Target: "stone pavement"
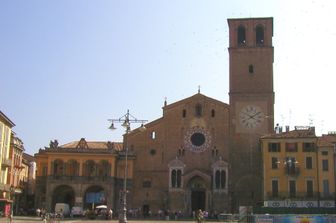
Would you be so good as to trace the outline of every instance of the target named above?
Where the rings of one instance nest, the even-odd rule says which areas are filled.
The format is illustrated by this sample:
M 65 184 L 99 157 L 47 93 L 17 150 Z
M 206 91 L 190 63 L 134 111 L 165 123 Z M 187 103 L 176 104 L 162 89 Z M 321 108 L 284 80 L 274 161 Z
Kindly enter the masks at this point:
M 69 223 L 78 223 L 82 222 L 87 223 L 118 223 L 118 219 L 108 220 L 95 220 L 79 219 L 73 218 L 75 219 L 67 218 L 66 219 L 59 221 L 48 221 L 51 223 L 56 223 L 60 222 Z M 38 223 L 36 222 L 45 223 L 40 219 L 42 218 L 35 217 L 15 216 L 14 217 L 11 223 Z M 136 220 L 132 219 L 127 221 L 130 223 L 180 223 L 193 223 L 196 221 L 189 221 L 185 220 L 177 221 L 157 220 Z M 10 223 L 9 219 L 5 218 L 0 218 L 0 223 Z M 206 223 L 213 223 L 217 222 L 218 223 L 218 221 L 206 221 Z

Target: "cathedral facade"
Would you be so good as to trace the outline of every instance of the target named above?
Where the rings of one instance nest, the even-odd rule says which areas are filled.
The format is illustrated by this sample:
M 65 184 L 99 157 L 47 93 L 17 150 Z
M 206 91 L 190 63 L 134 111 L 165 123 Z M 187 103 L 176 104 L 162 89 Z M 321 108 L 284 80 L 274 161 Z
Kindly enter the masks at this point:
M 256 206 L 262 201 L 262 162 L 259 140 L 262 135 L 273 132 L 274 126 L 273 55 L 272 37 L 273 33 L 273 18 L 248 18 L 246 19 L 228 19 L 229 31 L 229 50 L 230 65 L 229 69 L 230 79 L 229 104 L 214 99 L 200 93 L 170 104 L 163 103 L 163 116 L 146 124 L 146 130 L 134 129 L 124 135 L 123 145 L 87 142 L 83 140 L 63 146 L 54 145 L 36 154 L 39 169 L 37 177 L 37 203 L 52 209 L 56 202 L 67 202 L 74 206 L 90 207 L 94 204 L 105 204 L 116 210 L 121 208 L 123 182 L 127 182 L 127 208 L 141 210 L 141 214 L 147 215 L 161 211 L 178 212 L 188 215 L 199 208 L 213 213 L 230 212 L 237 212 L 239 206 Z M 124 181 L 124 169 L 127 169 L 127 180 Z
M 141 208 L 146 216 L 146 211 L 168 210 L 174 212 L 190 213 L 194 210 L 200 209 L 205 210 L 228 210 L 229 197 L 229 105 L 198 93 L 188 98 L 163 107 L 163 117 L 146 125 L 146 131 L 142 132 L 138 131 L 132 132 L 127 136 L 127 143 L 129 147 L 136 155 L 134 162 L 133 187 L 131 192 L 132 206 Z

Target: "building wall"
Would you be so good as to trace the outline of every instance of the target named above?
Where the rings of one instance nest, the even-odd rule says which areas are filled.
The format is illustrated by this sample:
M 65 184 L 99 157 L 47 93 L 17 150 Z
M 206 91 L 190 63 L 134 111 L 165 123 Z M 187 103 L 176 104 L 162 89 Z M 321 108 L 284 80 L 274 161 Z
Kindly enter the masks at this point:
M 313 185 L 315 196 L 317 192 L 317 185 L 318 179 L 316 167 L 317 163 L 317 157 L 316 151 L 310 152 L 303 152 L 303 142 L 311 142 L 316 144 L 318 138 L 296 138 L 292 139 L 284 138 L 279 139 L 275 138 L 273 139 L 264 140 L 262 144 L 263 155 L 264 185 L 264 197 L 266 198 L 272 195 L 272 179 L 278 179 L 279 185 L 279 192 L 281 199 L 285 198 L 289 199 L 289 180 L 295 180 L 297 193 L 299 197 L 305 197 L 307 192 L 306 183 L 307 179 L 313 180 Z M 292 174 L 288 174 L 286 162 L 286 157 L 294 157 L 297 163 L 296 166 L 296 172 Z M 298 152 L 286 152 L 286 143 L 297 143 Z M 280 152 L 269 152 L 269 143 L 280 143 Z M 306 169 L 306 157 L 311 157 L 312 161 L 313 169 Z M 272 158 L 277 158 L 278 162 L 277 169 L 272 169 Z
M 335 193 L 335 170 L 333 166 L 334 158 L 334 145 L 325 143 L 324 137 L 316 137 L 312 127 L 306 127 L 306 131 L 300 127 L 300 130 L 296 129 L 292 131 L 265 136 L 261 139 L 261 143 L 263 156 L 263 176 L 264 181 L 263 186 L 265 206 L 274 207 L 323 207 L 327 208 L 334 207 Z M 286 150 L 286 143 L 297 143 L 297 149 L 291 152 Z M 295 168 L 293 172 L 288 168 L 289 162 L 288 156 L 295 159 Z M 270 143 L 280 143 L 279 151 L 274 150 L 270 151 L 269 146 Z M 274 193 L 272 186 L 272 180 L 278 180 L 278 194 Z M 290 181 L 295 182 L 295 194 L 291 194 L 290 189 Z M 277 159 L 277 169 L 272 169 L 272 157 Z M 305 147 L 310 144 L 315 146 L 311 149 Z M 311 165 L 309 160 L 311 158 Z M 327 165 L 323 164 L 325 161 Z
M 232 176 L 230 184 L 230 191 L 232 199 L 232 211 L 237 211 L 240 206 L 249 206 L 260 205 L 262 198 L 261 185 L 262 187 L 261 162 L 261 156 L 259 146 L 259 139 L 262 135 L 273 132 L 274 120 L 274 101 L 273 78 L 273 71 L 274 51 L 272 43 L 273 31 L 273 18 L 238 18 L 236 19 L 228 19 L 229 31 L 229 41 L 230 89 L 229 95 L 230 99 L 230 163 L 232 170 Z M 258 40 L 257 35 L 258 27 L 262 29 L 262 38 Z
M 334 200 L 336 199 L 335 188 L 335 177 L 334 156 L 334 146 L 330 146 L 328 147 L 323 147 L 319 148 L 318 153 L 318 169 L 319 183 L 319 187 L 321 199 L 325 199 Z M 327 162 L 327 165 L 324 165 L 323 162 Z M 325 169 L 325 166 L 327 166 L 327 169 Z
M 223 210 L 228 207 L 228 194 L 227 187 L 225 192 L 215 192 L 212 187 L 213 165 L 221 158 L 223 162 L 228 160 L 229 133 L 229 109 L 228 105 L 205 96 L 199 93 L 191 97 L 163 107 L 163 117 L 147 124 L 144 132 L 135 130 L 128 136 L 127 143 L 130 148 L 134 150 L 136 157 L 134 164 L 134 185 L 132 189 L 132 194 L 131 207 L 143 210 L 145 206 L 149 207 L 152 213 L 156 213 L 160 210 L 180 211 L 185 214 L 191 214 L 192 208 L 191 199 L 193 188 L 193 183 L 197 179 L 202 185 L 202 189 L 205 195 L 205 204 L 204 208 L 209 211 L 214 209 Z M 181 187 L 172 189 L 170 168 L 176 165 L 182 170 Z M 206 141 L 204 145 L 198 148 L 192 145 L 190 139 L 195 131 L 204 135 Z M 199 117 L 196 113 L 197 106 L 201 107 L 202 113 Z M 215 196 L 222 199 L 221 203 L 217 202 L 213 202 Z M 146 185 L 146 182 L 150 182 L 150 186 Z
M 2 165 L 1 172 L 0 183 L 3 184 L 8 184 L 8 179 L 7 181 L 8 176 L 8 172 L 10 165 L 11 162 L 10 157 L 10 145 L 11 131 L 11 127 L 7 125 L 4 123 L 0 123 L 0 129 L 1 135 L 0 139 L 1 159 L 1 167 Z M 7 162 L 7 164 L 4 163 Z M 6 164 L 6 168 L 5 166 Z
M 119 170 L 125 168 L 125 162 L 122 158 L 120 162 L 117 159 L 117 152 L 113 150 L 98 148 L 93 148 L 89 145 L 84 148 L 66 148 L 60 147 L 52 148 L 48 148 L 41 150 L 35 155 L 37 168 L 36 177 L 36 195 L 35 199 L 36 207 L 45 208 L 50 211 L 53 211 L 55 203 L 63 202 L 67 203 L 71 206 L 79 206 L 92 209 L 92 205 L 96 206 L 100 204 L 105 204 L 110 208 L 119 209 L 118 195 L 117 191 L 121 190 L 122 186 L 122 180 L 124 177 L 124 172 Z M 100 194 L 103 193 L 102 199 L 89 204 L 87 202 L 88 193 Z M 131 181 L 133 166 L 131 156 L 128 161 L 128 181 Z M 102 144 L 106 147 L 106 143 L 100 142 Z

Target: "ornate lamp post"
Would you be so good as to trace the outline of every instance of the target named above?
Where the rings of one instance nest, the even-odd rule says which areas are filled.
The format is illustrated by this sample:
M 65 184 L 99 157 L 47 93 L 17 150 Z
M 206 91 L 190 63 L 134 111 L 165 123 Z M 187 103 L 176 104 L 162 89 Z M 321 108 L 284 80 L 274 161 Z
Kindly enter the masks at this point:
M 127 110 L 127 113 L 121 117 L 117 119 L 109 119 L 107 120 L 111 122 L 111 126 L 109 128 L 110 130 L 114 130 L 116 129 L 114 125 L 114 123 L 123 123 L 121 124 L 125 129 L 126 133 L 124 139 L 124 141 L 125 163 L 123 187 L 122 196 L 122 209 L 120 209 L 119 214 L 119 223 L 127 223 L 127 168 L 128 148 L 128 135 L 131 131 L 130 124 L 133 123 L 141 123 L 140 131 L 141 130 L 145 130 L 145 128 L 144 123 L 148 121 L 146 120 L 140 120 L 136 118 L 129 113 L 129 110 Z

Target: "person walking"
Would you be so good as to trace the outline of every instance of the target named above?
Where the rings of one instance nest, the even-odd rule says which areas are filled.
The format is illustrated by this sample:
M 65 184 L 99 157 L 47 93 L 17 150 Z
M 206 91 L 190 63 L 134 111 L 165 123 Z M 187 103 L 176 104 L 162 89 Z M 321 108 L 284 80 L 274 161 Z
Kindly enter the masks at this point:
M 197 223 L 202 223 L 203 219 L 203 213 L 201 209 L 199 209 L 198 211 L 197 209 L 196 216 Z

